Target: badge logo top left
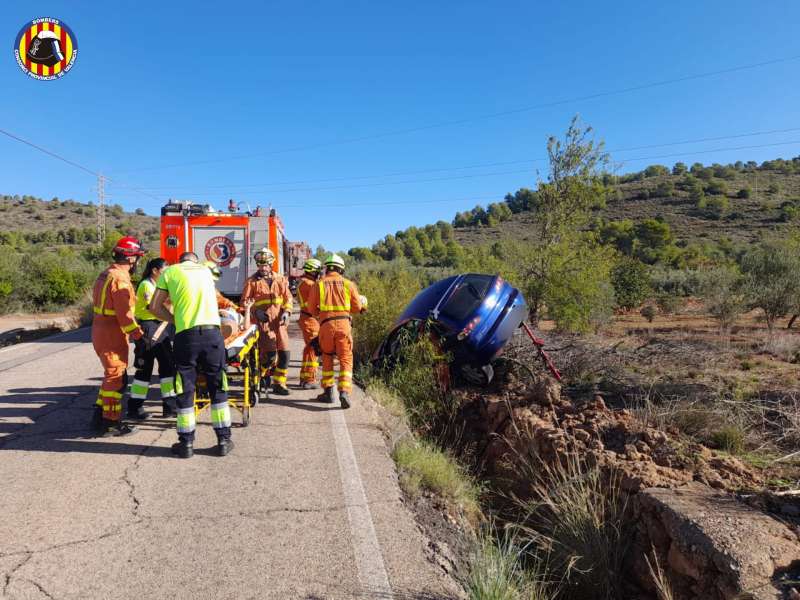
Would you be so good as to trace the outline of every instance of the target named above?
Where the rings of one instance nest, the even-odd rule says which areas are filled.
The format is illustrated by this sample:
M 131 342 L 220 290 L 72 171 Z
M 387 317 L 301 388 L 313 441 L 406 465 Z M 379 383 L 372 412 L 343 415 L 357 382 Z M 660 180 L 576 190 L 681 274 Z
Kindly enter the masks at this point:
M 67 24 L 60 20 L 48 17 L 35 19 L 25 24 L 18 34 L 14 46 L 14 53 L 17 63 L 23 71 L 31 77 L 40 80 L 54 80 L 62 77 L 73 68 L 78 52 L 78 45 L 76 36 Z

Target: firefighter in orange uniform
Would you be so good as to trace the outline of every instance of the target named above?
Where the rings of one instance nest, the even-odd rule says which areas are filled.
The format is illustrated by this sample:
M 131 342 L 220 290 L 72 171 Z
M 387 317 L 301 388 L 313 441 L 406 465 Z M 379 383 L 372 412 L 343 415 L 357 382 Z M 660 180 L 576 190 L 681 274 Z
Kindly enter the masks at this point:
M 128 236 L 120 239 L 113 249 L 113 264 L 100 274 L 93 287 L 93 306 L 92 343 L 104 369 L 104 375 L 92 419 L 92 427 L 104 436 L 120 436 L 134 433 L 137 429 L 121 422 L 123 393 L 127 389 L 128 336 L 139 346 L 145 344 L 142 331 L 134 317 L 136 298 L 130 276 L 135 270 L 138 261 L 144 254 L 141 242 L 136 238 Z
M 300 307 L 300 314 L 298 324 L 303 334 L 304 344 L 300 374 L 300 389 L 317 389 L 316 380 L 317 370 L 319 365 L 317 352 L 310 342 L 319 336 L 319 323 L 309 311 L 308 302 L 312 289 L 316 287 L 321 273 L 322 265 L 319 260 L 313 258 L 306 261 L 303 266 L 304 274 L 297 285 L 297 295 Z
M 251 320 L 259 326 L 259 352 L 262 369 L 262 381 L 267 388 L 272 383 L 272 394 L 288 396 L 287 379 L 290 354 L 289 349 L 288 323 L 293 307 L 292 297 L 287 279 L 282 275 L 271 270 L 276 258 L 270 249 L 265 247 L 258 251 L 254 256 L 258 271 L 246 280 L 241 299 L 241 305 L 246 305 L 248 300 L 254 300 L 251 309 Z
M 325 259 L 326 274 L 312 289 L 308 301 L 309 312 L 320 322 L 319 343 L 322 355 L 322 381 L 323 393 L 316 399 L 329 403 L 333 401 L 332 390 L 334 383 L 334 356 L 338 357 L 339 365 L 338 389 L 342 409 L 350 408 L 349 397 L 352 386 L 352 373 L 353 363 L 351 315 L 366 311 L 367 307 L 367 298 L 360 296 L 356 285 L 343 277 L 345 265 L 343 259 L 336 254 L 331 254 Z

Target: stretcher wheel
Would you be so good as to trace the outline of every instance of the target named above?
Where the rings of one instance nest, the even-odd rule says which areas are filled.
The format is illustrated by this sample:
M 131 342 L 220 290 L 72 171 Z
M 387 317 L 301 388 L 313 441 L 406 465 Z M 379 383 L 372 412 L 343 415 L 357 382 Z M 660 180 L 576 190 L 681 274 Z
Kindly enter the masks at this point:
M 250 406 L 244 405 L 242 408 L 242 427 L 246 427 L 250 424 L 251 416 L 251 411 Z

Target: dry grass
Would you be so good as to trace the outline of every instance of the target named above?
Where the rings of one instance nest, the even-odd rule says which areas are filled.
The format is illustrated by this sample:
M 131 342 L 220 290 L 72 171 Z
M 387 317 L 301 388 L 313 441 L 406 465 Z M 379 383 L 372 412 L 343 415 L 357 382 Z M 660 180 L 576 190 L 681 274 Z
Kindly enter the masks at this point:
M 480 514 L 480 506 L 479 502 L 480 490 L 475 482 L 453 458 L 434 445 L 423 440 L 402 439 L 395 447 L 392 454 L 400 474 L 400 483 L 406 493 L 412 497 L 417 497 L 425 490 L 434 493 L 458 508 L 471 520 L 476 521 Z
M 480 533 L 470 560 L 470 571 L 465 585 L 469 600 L 552 600 L 556 598 L 557 586 L 547 582 L 545 564 L 540 561 L 526 561 L 526 552 L 521 548 L 517 539 L 508 529 L 500 533 L 493 527 L 488 527 Z
M 622 583 L 625 577 L 623 565 L 630 538 L 629 525 L 626 515 L 626 503 L 620 490 L 618 477 L 613 474 L 605 477 L 597 468 L 585 466 L 576 455 L 569 455 L 563 463 L 553 466 L 542 463 L 537 457 L 521 457 L 521 467 L 531 482 L 530 498 L 516 500 L 522 514 L 519 520 L 520 538 L 533 555 L 547 558 L 548 580 L 564 582 L 564 598 L 571 600 L 613 600 L 622 597 Z
M 652 579 L 656 589 L 658 600 L 674 600 L 675 597 L 668 579 L 664 571 L 659 562 L 658 557 L 654 550 L 653 555 L 653 563 L 651 563 L 649 557 L 645 556 L 645 559 Z

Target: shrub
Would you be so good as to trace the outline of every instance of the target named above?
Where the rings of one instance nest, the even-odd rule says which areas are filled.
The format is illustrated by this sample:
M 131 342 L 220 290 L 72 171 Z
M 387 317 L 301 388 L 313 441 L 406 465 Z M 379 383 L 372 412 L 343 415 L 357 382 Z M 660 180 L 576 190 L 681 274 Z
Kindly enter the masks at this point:
M 767 189 L 767 193 L 771 195 L 774 195 L 779 193 L 780 192 L 780 188 L 778 184 L 774 183 L 771 183 Z
M 745 277 L 746 294 L 751 307 L 763 310 L 767 325 L 771 333 L 776 320 L 796 308 L 800 294 L 800 279 L 796 276 L 800 269 L 800 257 L 786 244 L 763 244 L 744 255 L 741 262 L 741 267 Z
M 651 290 L 649 273 L 647 267 L 638 260 L 628 259 L 618 263 L 611 271 L 611 281 L 614 291 L 617 306 L 626 309 L 630 309 L 640 305 L 647 297 Z
M 356 276 L 359 291 L 369 299 L 369 310 L 355 317 L 353 331 L 354 351 L 359 361 L 366 362 L 378 346 L 414 295 L 424 287 L 418 278 L 400 265 L 395 265 L 377 273 L 360 273 Z
M 645 305 L 640 311 L 641 316 L 645 318 L 649 323 L 652 323 L 657 313 L 656 308 L 651 305 Z
M 752 196 L 752 192 L 751 188 L 747 187 L 740 189 L 737 194 L 737 198 L 742 199 L 748 199 Z
M 656 296 L 656 303 L 660 311 L 664 314 L 674 314 L 679 310 L 682 304 L 681 298 L 671 293 L 661 293 Z
M 716 319 L 723 331 L 728 330 L 734 323 L 737 317 L 743 313 L 747 306 L 747 298 L 743 279 L 738 269 L 731 267 L 717 267 L 703 273 L 701 292 L 704 298 L 706 310 Z
M 667 181 L 658 184 L 655 189 L 655 195 L 659 197 L 670 197 L 674 195 L 675 190 L 675 186 L 671 181 Z
M 715 219 L 721 218 L 726 212 L 729 206 L 729 202 L 727 198 L 723 196 L 716 196 L 707 199 L 705 203 L 705 207 L 707 215 Z
M 613 313 L 615 303 L 613 286 L 610 281 L 610 273 L 613 263 L 613 250 L 584 241 L 585 242 L 561 243 L 549 249 L 551 261 L 547 279 L 541 282 L 533 278 L 528 280 L 527 293 L 531 286 L 541 286 L 548 316 L 555 321 L 556 326 L 560 331 L 587 332 L 608 321 Z
M 726 194 L 727 190 L 727 187 L 724 182 L 715 180 L 710 182 L 704 187 L 704 191 L 708 194 L 715 195 L 719 195 Z
M 746 434 L 740 426 L 736 425 L 727 425 L 712 434 L 711 440 L 715 447 L 726 452 L 733 454 L 740 454 L 744 451 Z

